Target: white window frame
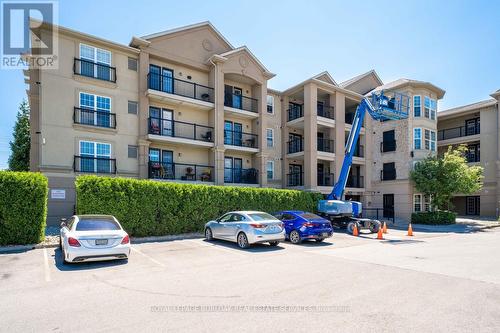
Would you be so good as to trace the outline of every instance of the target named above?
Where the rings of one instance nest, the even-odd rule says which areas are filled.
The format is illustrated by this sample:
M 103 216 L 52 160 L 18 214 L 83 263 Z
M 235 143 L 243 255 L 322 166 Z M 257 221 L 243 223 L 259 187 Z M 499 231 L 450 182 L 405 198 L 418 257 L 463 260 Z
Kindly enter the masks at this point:
M 413 197 L 413 212 L 428 212 L 432 211 L 432 209 L 431 204 L 432 200 L 431 196 L 422 194 L 420 193 L 416 193 Z M 417 204 L 419 205 L 419 210 L 415 209 Z
M 95 94 L 83 91 L 80 91 L 78 96 L 79 100 L 79 102 L 78 100 L 80 110 L 82 107 L 88 109 L 101 112 L 107 112 L 111 114 L 112 110 L 112 98 L 108 96 L 100 95 Z M 97 106 L 97 99 L 98 97 L 105 98 L 109 100 L 109 108 L 108 110 L 104 109 L 98 109 Z M 83 106 L 81 102 L 82 102 L 82 94 L 93 96 L 93 109 L 88 106 Z M 97 112 L 94 112 L 94 121 L 93 126 L 97 125 Z M 80 111 L 80 122 L 83 124 L 82 118 L 82 114 Z
M 421 96 L 419 95 L 414 95 L 413 98 L 413 116 L 415 117 L 421 117 L 422 115 L 421 98 Z M 419 111 L 419 115 L 417 116 L 415 113 L 415 111 L 417 107 L 418 107 Z M 417 104 L 416 100 L 417 100 L 418 97 L 418 105 Z
M 436 151 L 436 143 L 437 145 L 436 138 L 436 132 L 432 130 L 430 130 L 430 150 L 434 152 Z
M 416 212 L 422 212 L 422 195 L 420 194 L 414 194 L 413 199 L 413 211 Z M 419 198 L 418 201 L 419 209 L 416 209 L 417 202 L 417 198 Z
M 436 151 L 436 132 L 432 130 L 425 128 L 424 129 L 424 136 L 423 140 L 424 144 L 424 149 L 427 150 L 434 152 Z M 427 132 L 429 134 L 428 137 L 426 136 Z
M 274 96 L 272 95 L 267 95 L 266 110 L 267 113 L 270 114 L 274 114 Z M 267 106 L 271 106 L 271 112 L 268 111 Z M 271 100 L 271 104 L 269 104 L 270 98 Z
M 94 141 L 86 140 L 79 140 L 78 148 L 79 154 L 79 156 L 85 156 L 83 157 L 90 156 L 94 158 L 94 172 L 97 172 L 97 159 L 95 158 L 107 158 L 111 159 L 112 157 L 112 144 L 110 143 Z M 94 148 L 93 149 L 93 157 L 89 154 L 84 154 L 82 155 L 82 143 L 89 143 L 93 144 Z M 96 153 L 98 152 L 97 147 L 99 144 L 109 146 L 109 155 L 104 155 Z M 110 170 L 108 171 L 112 172 L 111 171 L 112 166 L 110 162 Z
M 422 148 L 422 128 L 418 127 L 415 127 L 413 130 L 413 146 L 414 150 L 421 150 Z M 417 130 L 418 130 L 420 134 L 419 135 L 418 142 L 419 140 L 419 147 L 418 149 L 416 144 L 415 144 L 417 139 L 416 134 Z
M 270 180 L 274 179 L 274 161 L 267 161 L 266 166 L 266 175 L 268 180 Z M 271 177 L 269 177 L 269 171 L 271 171 Z M 271 170 L 269 170 L 269 166 L 271 166 Z
M 430 119 L 432 120 L 436 120 L 437 110 L 437 100 L 431 98 L 430 101 Z
M 79 52 L 80 58 L 87 60 L 90 60 L 96 63 L 98 63 L 110 66 L 112 65 L 112 52 L 108 50 L 100 48 L 90 45 L 82 43 L 80 43 L 79 46 Z M 109 54 L 109 63 L 97 60 L 97 56 L 98 50 Z M 82 46 L 92 48 L 93 50 L 93 58 L 90 58 L 82 56 Z
M 266 145 L 269 149 L 270 148 L 274 147 L 274 129 L 270 128 L 267 128 L 266 131 Z M 269 145 L 269 139 L 271 139 L 271 145 Z M 271 133 L 271 135 L 269 138 L 269 133 Z

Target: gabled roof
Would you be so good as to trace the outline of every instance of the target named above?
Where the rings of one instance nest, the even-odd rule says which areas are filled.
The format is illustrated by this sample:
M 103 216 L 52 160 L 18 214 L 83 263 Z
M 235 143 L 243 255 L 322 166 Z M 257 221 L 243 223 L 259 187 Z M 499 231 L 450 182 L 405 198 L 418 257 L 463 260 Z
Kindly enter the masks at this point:
M 489 95 L 495 98 L 500 99 L 500 89 L 498 89 L 498 90 L 494 92 L 491 94 Z
M 347 88 L 355 83 L 360 81 L 367 77 L 371 76 L 377 81 L 379 85 L 383 85 L 383 82 L 378 75 L 374 69 L 371 70 L 367 72 L 356 76 L 352 78 L 340 83 L 340 87 Z
M 260 61 L 248 48 L 247 46 L 242 46 L 224 53 L 218 55 L 226 58 L 228 58 L 227 57 L 237 53 L 244 52 L 248 54 L 257 64 L 262 70 L 264 72 L 268 75 L 267 76 L 273 77 L 276 75 L 275 74 L 269 71 Z
M 160 32 L 148 35 L 141 37 L 143 39 L 148 40 L 160 37 L 179 32 L 185 31 L 202 27 L 206 26 L 210 28 L 230 49 L 234 49 L 234 48 L 230 42 L 212 25 L 210 21 L 206 21 L 202 22 L 189 25 Z
M 331 75 L 330 75 L 328 71 L 324 71 L 313 77 L 312 78 L 312 79 L 316 79 L 338 86 L 338 85 Z
M 376 88 L 372 91 L 389 90 L 399 88 L 409 85 L 417 87 L 424 87 L 432 90 L 436 92 L 438 96 L 438 99 L 440 99 L 444 96 L 445 92 L 444 90 L 440 88 L 429 82 L 424 81 L 414 80 L 403 78 L 396 80 L 383 85 Z

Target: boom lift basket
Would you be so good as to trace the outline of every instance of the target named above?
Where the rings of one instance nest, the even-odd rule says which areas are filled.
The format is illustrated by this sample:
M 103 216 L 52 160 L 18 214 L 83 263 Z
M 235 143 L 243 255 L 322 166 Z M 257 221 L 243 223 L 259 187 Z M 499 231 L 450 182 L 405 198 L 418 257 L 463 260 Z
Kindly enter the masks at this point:
M 389 94 L 385 95 L 383 90 L 378 93 L 372 93 L 370 101 L 373 107 L 373 111 L 369 110 L 371 116 L 375 119 L 383 121 L 388 120 L 398 120 L 408 118 L 410 102 L 409 96 L 396 92 L 390 92 Z

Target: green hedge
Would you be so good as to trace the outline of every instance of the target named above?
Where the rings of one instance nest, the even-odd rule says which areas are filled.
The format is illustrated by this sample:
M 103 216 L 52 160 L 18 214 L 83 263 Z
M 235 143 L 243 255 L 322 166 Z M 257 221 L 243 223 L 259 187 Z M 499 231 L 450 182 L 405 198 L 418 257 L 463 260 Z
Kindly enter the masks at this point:
M 439 225 L 445 225 L 452 224 L 456 223 L 456 218 L 457 214 L 453 212 L 447 211 L 435 211 L 431 212 L 423 212 L 413 213 L 411 217 L 411 222 L 416 224 Z
M 220 216 L 227 211 L 238 210 L 257 210 L 271 212 L 287 209 L 296 209 L 314 211 L 322 194 L 299 191 L 225 186 L 216 186 L 168 183 L 156 181 L 90 176 L 81 176 L 76 179 L 77 209 L 78 214 L 112 214 L 120 221 L 127 232 L 134 236 L 154 236 L 202 231 L 205 223 Z
M 48 186 L 47 178 L 41 174 L 37 173 L 0 171 L 0 245 L 19 244 L 29 244 L 38 243 L 44 240 L 46 221 Z

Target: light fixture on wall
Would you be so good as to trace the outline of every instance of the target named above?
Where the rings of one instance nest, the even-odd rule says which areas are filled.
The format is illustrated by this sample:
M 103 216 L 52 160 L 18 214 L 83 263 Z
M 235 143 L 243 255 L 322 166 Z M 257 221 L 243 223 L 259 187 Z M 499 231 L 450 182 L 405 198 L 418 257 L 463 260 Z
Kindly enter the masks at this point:
M 188 74 L 187 79 L 191 80 L 193 78 L 191 77 L 193 76 L 189 75 Z
M 181 157 L 182 155 L 182 153 L 180 151 L 178 154 L 178 157 Z

